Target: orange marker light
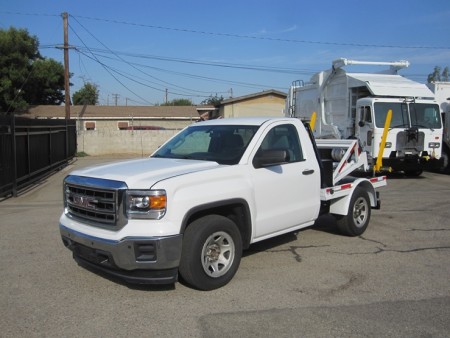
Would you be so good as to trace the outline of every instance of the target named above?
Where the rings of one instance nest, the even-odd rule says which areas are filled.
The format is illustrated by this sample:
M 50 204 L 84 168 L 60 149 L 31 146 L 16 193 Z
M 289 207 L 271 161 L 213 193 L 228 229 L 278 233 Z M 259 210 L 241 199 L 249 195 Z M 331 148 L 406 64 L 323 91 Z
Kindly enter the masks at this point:
M 160 195 L 162 196 L 150 196 L 150 208 L 153 209 L 162 209 L 166 208 L 167 201 L 167 197 L 164 195 Z

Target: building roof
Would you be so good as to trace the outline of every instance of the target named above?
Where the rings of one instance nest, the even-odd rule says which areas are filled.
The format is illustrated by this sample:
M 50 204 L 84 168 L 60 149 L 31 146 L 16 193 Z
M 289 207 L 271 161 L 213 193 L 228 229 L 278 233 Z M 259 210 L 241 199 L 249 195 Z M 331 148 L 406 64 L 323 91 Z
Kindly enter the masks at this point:
M 220 105 L 226 105 L 232 103 L 254 99 L 259 97 L 270 96 L 270 95 L 274 96 L 278 96 L 284 99 L 286 99 L 287 95 L 286 93 L 272 89 L 270 90 L 264 91 L 247 95 L 234 98 L 227 99 L 222 101 Z
M 121 118 L 123 119 L 132 118 L 199 118 L 199 114 L 204 112 L 205 107 L 213 110 L 214 106 L 99 106 L 89 105 L 85 106 L 77 105 L 70 107 L 70 114 L 72 119 L 82 118 L 87 119 L 91 118 L 94 119 L 99 118 L 103 119 L 108 118 Z M 65 107 L 52 105 L 39 105 L 30 107 L 22 116 L 26 116 L 34 118 L 65 118 Z
M 72 119 L 119 119 L 142 118 L 163 118 L 171 119 L 176 118 L 183 119 L 192 118 L 197 119 L 201 116 L 217 109 L 212 105 L 190 106 L 106 106 L 90 105 L 84 106 L 80 105 L 70 106 L 70 114 Z M 32 106 L 22 114 L 23 117 L 38 118 L 46 118 L 65 119 L 65 107 L 53 105 L 39 105 Z M 220 105 L 222 106 L 238 102 L 250 100 L 261 97 L 272 96 L 277 96 L 285 99 L 288 95 L 283 92 L 271 89 L 269 90 L 229 99 L 223 100 Z

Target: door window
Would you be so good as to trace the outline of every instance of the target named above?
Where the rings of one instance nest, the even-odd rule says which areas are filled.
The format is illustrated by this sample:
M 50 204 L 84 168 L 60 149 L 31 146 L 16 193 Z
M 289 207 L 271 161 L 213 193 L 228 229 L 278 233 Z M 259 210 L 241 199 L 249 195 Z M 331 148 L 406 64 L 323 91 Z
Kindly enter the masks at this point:
M 287 163 L 298 162 L 304 160 L 303 154 L 300 143 L 297 130 L 294 125 L 289 124 L 281 125 L 275 127 L 267 133 L 258 151 L 277 150 L 283 150 L 287 151 L 288 155 L 287 159 Z
M 368 123 L 372 123 L 371 109 L 370 106 L 364 106 L 360 107 L 360 121 L 363 121 Z

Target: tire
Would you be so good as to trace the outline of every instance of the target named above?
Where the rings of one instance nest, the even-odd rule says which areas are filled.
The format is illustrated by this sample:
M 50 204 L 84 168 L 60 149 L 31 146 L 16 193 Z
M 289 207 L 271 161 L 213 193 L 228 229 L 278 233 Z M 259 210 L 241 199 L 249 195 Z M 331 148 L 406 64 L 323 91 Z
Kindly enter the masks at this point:
M 419 169 L 415 170 L 408 170 L 404 171 L 405 175 L 409 177 L 419 177 L 423 172 L 423 170 Z
M 182 279 L 189 285 L 200 290 L 211 290 L 219 288 L 227 284 L 234 276 L 239 266 L 242 254 L 242 241 L 240 233 L 235 223 L 226 217 L 218 215 L 208 215 L 192 222 L 187 228 L 184 234 L 182 253 L 179 270 Z
M 361 188 L 357 187 L 354 192 L 351 198 L 349 207 L 347 215 L 337 215 L 336 217 L 338 230 L 343 234 L 347 236 L 358 236 L 364 233 L 369 224 L 371 213 L 371 208 L 369 196 L 367 192 Z
M 445 174 L 450 174 L 450 150 L 445 144 L 443 149 L 441 157 L 443 158 L 443 165 L 440 169 L 439 167 L 439 172 Z

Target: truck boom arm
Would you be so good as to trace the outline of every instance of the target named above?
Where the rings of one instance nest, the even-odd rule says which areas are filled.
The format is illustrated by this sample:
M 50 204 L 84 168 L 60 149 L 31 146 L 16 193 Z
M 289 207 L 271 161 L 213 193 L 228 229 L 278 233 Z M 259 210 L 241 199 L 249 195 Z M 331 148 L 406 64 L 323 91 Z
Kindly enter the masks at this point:
M 339 58 L 341 59 L 334 60 L 332 64 L 334 69 L 339 68 L 341 68 L 347 65 L 369 65 L 386 66 L 390 66 L 391 70 L 396 73 L 400 69 L 409 67 L 410 63 L 409 62 L 404 60 L 391 62 L 386 62 L 366 61 L 362 61 L 352 60 L 344 58 Z

